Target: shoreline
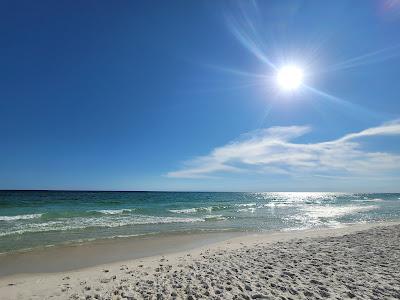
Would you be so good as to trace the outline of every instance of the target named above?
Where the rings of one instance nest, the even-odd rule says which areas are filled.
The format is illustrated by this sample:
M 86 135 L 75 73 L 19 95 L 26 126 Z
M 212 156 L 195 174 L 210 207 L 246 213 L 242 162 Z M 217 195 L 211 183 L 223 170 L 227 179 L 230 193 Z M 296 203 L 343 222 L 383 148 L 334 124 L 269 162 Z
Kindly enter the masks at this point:
M 184 251 L 194 250 L 203 246 L 212 246 L 218 242 L 223 242 L 231 239 L 235 237 L 239 237 L 257 235 L 266 236 L 278 234 L 285 236 L 292 233 L 292 234 L 316 231 L 334 230 L 356 226 L 361 226 L 379 223 L 369 223 L 365 224 L 343 224 L 344 226 L 336 228 L 302 229 L 296 230 L 274 230 L 262 232 L 248 231 L 240 231 L 190 232 L 176 232 L 147 234 L 79 241 L 72 241 L 60 244 L 23 249 L 0 253 L 0 280 L 2 277 L 22 274 L 53 273 L 71 271 L 93 267 L 100 265 L 145 258 L 160 255 L 178 253 Z M 162 250 L 156 248 L 162 244 Z
M 281 251 L 294 243 L 301 243 L 292 250 L 301 252 L 302 244 L 313 243 L 320 247 L 325 247 L 319 240 L 327 240 L 338 239 L 338 245 L 333 251 L 340 251 L 347 248 L 340 245 L 347 236 L 357 236 L 361 233 L 370 237 L 374 231 L 400 228 L 400 222 L 382 222 L 351 225 L 346 227 L 338 228 L 310 229 L 307 230 L 250 234 L 243 234 L 239 236 L 220 236 L 211 240 L 204 236 L 200 239 L 184 239 L 185 247 L 176 244 L 177 240 L 170 239 L 170 249 L 164 244 L 168 240 L 150 239 L 153 247 L 157 245 L 160 253 L 156 254 L 145 252 L 146 255 L 130 259 L 122 259 L 110 262 L 99 263 L 94 266 L 79 267 L 68 270 L 51 272 L 21 273 L 0 277 L 0 294 L 6 299 L 25 299 L 26 295 L 37 295 L 42 298 L 52 297 L 58 299 L 79 299 L 80 295 L 93 299 L 97 295 L 110 295 L 115 292 L 117 280 L 124 290 L 131 290 L 132 285 L 125 286 L 124 283 L 132 279 L 136 285 L 141 285 L 144 277 L 149 278 L 146 282 L 152 282 L 160 276 L 170 276 L 170 270 L 189 267 L 182 276 L 188 272 L 196 277 L 196 270 L 191 266 L 210 260 L 224 267 L 231 263 L 230 259 L 239 256 L 240 264 L 252 263 L 252 259 L 260 257 L 259 250 L 267 251 L 273 257 L 277 251 Z M 98 247 L 88 249 L 93 256 L 102 257 Z M 43 260 L 38 262 L 50 264 L 51 260 L 49 256 L 42 256 Z M 114 245 L 114 249 L 125 248 L 119 243 Z M 255 255 L 245 258 L 248 251 L 253 251 Z M 383 234 L 377 233 L 372 239 L 382 238 Z M 205 268 L 219 268 L 212 264 L 208 264 Z M 253 270 L 259 271 L 260 265 Z M 365 261 L 365 256 L 359 258 Z M 139 294 L 131 299 L 137 299 Z M 359 243 L 364 240 L 355 240 Z M 215 272 L 218 279 L 218 270 Z M 285 254 L 291 256 L 291 252 Z M 169 269 L 165 270 L 167 264 Z M 114 299 L 125 299 L 120 297 Z M 194 236 L 189 234 L 189 238 Z
M 26 249 L 0 254 L 0 279 L 4 277 L 23 274 L 40 274 L 65 272 L 88 268 L 106 264 L 117 263 L 121 261 L 133 260 L 166 254 L 170 254 L 183 251 L 189 251 L 204 246 L 227 240 L 231 238 L 249 234 L 244 232 L 226 231 L 228 232 L 186 233 L 184 232 L 163 234 L 143 235 L 128 237 L 119 237 L 107 239 L 101 239 L 92 241 L 76 242 L 69 244 L 63 244 L 30 249 Z
M 26 253 L 43 251 L 47 249 L 57 249 L 71 247 L 75 247 L 89 245 L 103 244 L 130 240 L 143 239 L 147 239 L 164 237 L 183 236 L 201 235 L 228 234 L 246 234 L 250 232 L 254 232 L 256 231 L 244 230 L 243 231 L 232 229 L 228 229 L 224 230 L 201 230 L 197 231 L 193 230 L 184 231 L 156 232 L 145 233 L 128 235 L 120 235 L 107 237 L 93 238 L 72 240 L 68 240 L 64 242 L 33 247 L 16 249 L 3 252 L 0 252 L 0 258 L 3 256 L 13 255 L 17 255 Z
M 222 231 L 201 233 L 197 232 L 176 232 L 126 237 L 119 237 L 71 243 L 40 247 L 31 249 L 24 249 L 0 254 L 0 280 L 5 277 L 11 276 L 43 274 L 51 274 L 89 269 L 104 265 L 120 263 L 168 255 L 175 255 L 187 251 L 197 251 L 206 247 L 211 249 L 227 243 L 234 245 L 251 242 L 255 239 L 260 239 L 264 242 L 270 243 L 295 238 L 299 238 L 340 235 L 360 230 L 364 230 L 378 226 L 397 225 L 400 221 L 375 222 L 371 223 L 344 224 L 340 227 L 291 230 L 273 230 L 264 232 L 244 231 Z

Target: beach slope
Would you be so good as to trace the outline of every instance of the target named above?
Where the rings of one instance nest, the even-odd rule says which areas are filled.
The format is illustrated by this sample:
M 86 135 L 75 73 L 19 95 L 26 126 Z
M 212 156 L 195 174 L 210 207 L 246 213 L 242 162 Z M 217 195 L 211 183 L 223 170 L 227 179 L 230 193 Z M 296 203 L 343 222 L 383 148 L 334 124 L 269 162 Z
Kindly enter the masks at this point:
M 0 299 L 175 299 L 342 299 L 400 299 L 400 224 L 380 226 L 358 226 L 341 229 L 243 236 L 184 252 L 127 261 L 61 273 L 14 275 L 0 279 Z

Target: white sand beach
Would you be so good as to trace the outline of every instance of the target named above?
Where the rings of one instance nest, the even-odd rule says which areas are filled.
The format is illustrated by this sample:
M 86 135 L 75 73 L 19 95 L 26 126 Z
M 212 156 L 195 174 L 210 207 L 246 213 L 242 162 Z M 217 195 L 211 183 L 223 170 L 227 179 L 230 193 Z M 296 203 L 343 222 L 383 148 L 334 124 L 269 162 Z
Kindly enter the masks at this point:
M 250 234 L 212 243 L 184 251 L 104 264 L 93 267 L 64 272 L 19 274 L 0 277 L 0 294 L 2 300 L 13 299 L 351 299 L 400 299 L 400 223 L 395 223 L 353 225 L 338 229 L 309 230 L 290 232 L 278 232 L 266 234 Z

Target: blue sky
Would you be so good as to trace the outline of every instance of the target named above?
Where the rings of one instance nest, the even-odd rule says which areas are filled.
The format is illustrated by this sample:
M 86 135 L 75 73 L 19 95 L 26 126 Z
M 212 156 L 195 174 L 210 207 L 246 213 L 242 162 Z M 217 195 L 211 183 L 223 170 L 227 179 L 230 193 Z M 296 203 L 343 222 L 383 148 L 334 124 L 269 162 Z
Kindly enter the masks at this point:
M 183 190 L 244 191 L 400 191 L 400 106 L 399 102 L 400 82 L 400 2 L 395 0 L 369 1 L 280 1 L 253 1 L 172 1 L 2 1 L 0 5 L 0 188 L 13 189 Z M 303 86 L 294 91 L 282 91 L 276 84 L 276 73 L 285 64 L 296 64 L 305 71 Z

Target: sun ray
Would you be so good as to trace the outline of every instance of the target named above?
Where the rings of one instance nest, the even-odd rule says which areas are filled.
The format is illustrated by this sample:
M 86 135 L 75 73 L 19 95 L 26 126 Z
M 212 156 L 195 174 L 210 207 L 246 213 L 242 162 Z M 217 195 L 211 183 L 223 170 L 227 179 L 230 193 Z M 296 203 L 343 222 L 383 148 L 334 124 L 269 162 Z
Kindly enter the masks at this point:
M 350 110 L 355 111 L 358 113 L 363 113 L 363 115 L 367 115 L 373 118 L 378 119 L 382 119 L 387 118 L 387 116 L 381 113 L 376 112 L 371 110 L 364 107 L 337 97 L 325 92 L 312 87 L 305 84 L 303 84 L 303 87 L 307 90 L 328 100 L 333 103 L 338 104 Z
M 269 40 L 265 40 L 264 32 L 259 31 L 264 28 L 257 3 L 254 1 L 250 3 L 244 2 L 239 3 L 238 10 L 233 14 L 226 16 L 227 25 L 233 35 L 239 43 L 267 67 L 264 74 L 259 74 L 240 70 L 221 67 L 213 67 L 219 70 L 248 79 L 254 79 L 254 85 L 265 84 L 271 92 L 277 92 L 277 87 L 286 91 L 293 91 L 299 89 L 300 93 L 308 91 L 321 98 L 363 117 L 367 117 L 381 120 L 389 116 L 387 113 L 380 113 L 322 91 L 312 86 L 311 82 L 317 75 L 325 73 L 334 72 L 385 61 L 393 58 L 400 57 L 400 44 L 374 51 L 350 58 L 327 67 L 316 67 L 315 61 L 315 57 L 321 50 L 322 41 L 318 41 L 314 46 L 298 50 L 296 48 L 290 49 L 279 49 L 279 43 L 274 43 L 275 35 L 269 35 Z M 281 70 L 288 66 L 293 66 L 295 62 L 301 62 L 302 68 L 292 72 L 288 76 Z M 267 115 L 272 108 L 268 107 Z
M 268 76 L 264 74 L 253 73 L 237 69 L 229 68 L 221 66 L 213 65 L 206 65 L 206 67 L 220 71 L 232 74 L 232 75 L 236 75 L 250 78 L 254 78 L 263 80 Z
M 238 90 L 251 88 L 263 86 L 263 83 L 259 82 L 255 82 L 251 83 L 245 83 L 228 86 L 223 87 L 211 88 L 195 90 L 191 90 L 190 93 L 209 93 L 216 92 L 233 91 Z
M 266 47 L 257 29 L 257 27 L 254 23 L 255 18 L 249 18 L 249 11 L 244 8 L 241 8 L 240 11 L 241 12 L 240 16 L 226 16 L 227 23 L 229 28 L 232 33 L 240 43 L 261 61 L 271 68 L 276 70 L 277 67 L 275 65 L 267 56 L 265 52 Z M 257 5 L 254 1 L 252 4 L 252 8 L 255 13 L 253 14 L 257 15 L 258 9 Z
M 276 67 L 271 61 L 264 53 L 261 49 L 263 48 L 263 47 L 258 40 L 257 42 L 254 37 L 252 38 L 250 34 L 240 29 L 236 26 L 232 22 L 230 27 L 232 32 L 242 45 L 246 48 L 259 59 L 270 67 L 274 69 L 276 69 Z M 253 35 L 255 34 L 254 32 Z
M 262 117 L 260 123 L 259 121 L 259 126 L 256 128 L 262 129 L 260 128 L 264 128 L 265 124 L 266 121 L 271 112 L 273 107 L 272 108 L 273 102 L 271 101 L 269 101 L 266 108 L 264 113 Z
M 364 65 L 367 65 L 382 62 L 390 59 L 395 58 L 400 56 L 400 51 L 396 51 L 400 49 L 400 45 L 397 45 L 390 47 L 371 52 L 361 55 L 357 57 L 351 58 L 339 63 L 325 69 L 324 72 L 329 72 L 343 70 L 352 68 Z

